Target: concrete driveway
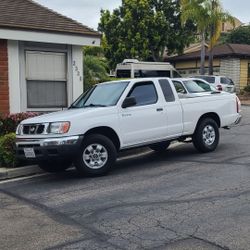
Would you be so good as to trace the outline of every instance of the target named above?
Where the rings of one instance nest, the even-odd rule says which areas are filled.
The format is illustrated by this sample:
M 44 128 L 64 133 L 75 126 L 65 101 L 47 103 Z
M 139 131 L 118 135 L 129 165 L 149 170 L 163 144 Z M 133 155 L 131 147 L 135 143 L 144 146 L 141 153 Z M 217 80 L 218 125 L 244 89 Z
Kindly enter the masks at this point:
M 59 175 L 47 174 L 41 176 L 0 183 L 0 249 L 7 249 L 189 249 L 250 249 L 250 115 L 250 107 L 244 107 L 243 112 L 244 118 L 241 125 L 228 131 L 221 130 L 221 140 L 219 148 L 214 153 L 204 154 L 197 153 L 191 144 L 180 145 L 170 149 L 163 155 L 158 155 L 151 151 L 141 155 L 118 161 L 115 169 L 108 176 L 96 178 L 79 178 L 73 170 Z

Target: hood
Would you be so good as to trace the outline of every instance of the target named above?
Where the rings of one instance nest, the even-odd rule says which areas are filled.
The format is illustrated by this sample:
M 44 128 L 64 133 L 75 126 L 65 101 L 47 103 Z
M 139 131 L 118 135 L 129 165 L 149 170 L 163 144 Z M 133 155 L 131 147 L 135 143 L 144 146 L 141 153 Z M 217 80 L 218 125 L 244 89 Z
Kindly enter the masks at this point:
M 115 108 L 113 107 L 89 107 L 91 108 L 86 108 L 70 109 L 62 111 L 54 112 L 38 116 L 31 118 L 29 118 L 21 122 L 21 124 L 28 124 L 47 123 L 52 122 L 69 121 L 76 117 L 85 115 L 87 117 L 95 115 L 103 115 L 103 113 L 111 112 Z

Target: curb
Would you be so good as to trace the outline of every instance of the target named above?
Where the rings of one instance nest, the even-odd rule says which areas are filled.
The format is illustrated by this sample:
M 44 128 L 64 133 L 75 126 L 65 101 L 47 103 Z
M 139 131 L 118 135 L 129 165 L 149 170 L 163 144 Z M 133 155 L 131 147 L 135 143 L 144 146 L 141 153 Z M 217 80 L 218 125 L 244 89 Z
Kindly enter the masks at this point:
M 4 180 L 16 178 L 21 177 L 38 174 L 43 173 L 44 173 L 44 171 L 40 169 L 37 165 L 30 165 L 32 166 L 27 166 L 16 168 L 0 168 L 0 180 Z

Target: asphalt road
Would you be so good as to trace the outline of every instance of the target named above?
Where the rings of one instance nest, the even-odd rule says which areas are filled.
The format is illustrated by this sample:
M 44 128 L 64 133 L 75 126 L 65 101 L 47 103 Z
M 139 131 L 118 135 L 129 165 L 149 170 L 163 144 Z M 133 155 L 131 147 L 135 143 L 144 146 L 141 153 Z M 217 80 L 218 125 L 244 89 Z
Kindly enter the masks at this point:
M 240 126 L 233 128 L 229 131 L 221 130 L 221 143 L 215 152 L 207 154 L 198 154 L 191 144 L 185 144 L 170 148 L 165 154 L 160 156 L 150 151 L 140 156 L 135 156 L 118 162 L 115 168 L 108 176 L 96 178 L 79 178 L 73 170 L 58 175 L 52 174 L 0 183 L 0 249 L 94 249 L 210 249 L 250 249 L 250 120 L 250 108 L 244 107 L 243 112 L 244 118 Z

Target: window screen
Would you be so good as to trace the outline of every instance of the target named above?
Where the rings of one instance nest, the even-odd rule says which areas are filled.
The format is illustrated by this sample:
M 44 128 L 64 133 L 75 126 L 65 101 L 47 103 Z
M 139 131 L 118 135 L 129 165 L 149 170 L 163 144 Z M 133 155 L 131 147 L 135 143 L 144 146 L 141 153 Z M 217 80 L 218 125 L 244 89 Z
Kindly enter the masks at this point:
M 143 82 L 141 83 L 137 83 L 132 89 L 128 95 L 129 97 L 132 96 L 136 98 L 136 102 L 137 102 L 136 106 L 147 105 L 156 103 L 158 98 L 157 95 L 156 90 L 153 83 L 151 82 Z
M 162 80 L 159 80 L 160 85 L 166 101 L 169 102 L 174 102 L 175 100 L 175 98 L 171 87 L 168 81 L 169 80 L 164 79 L 160 79 Z
M 27 93 L 27 108 L 48 108 L 67 107 L 67 66 L 66 53 L 41 52 L 39 51 L 26 51 L 26 71 Z

